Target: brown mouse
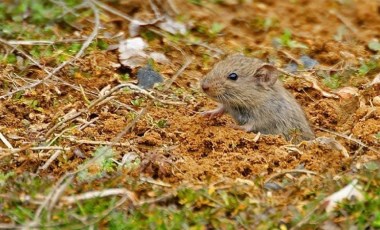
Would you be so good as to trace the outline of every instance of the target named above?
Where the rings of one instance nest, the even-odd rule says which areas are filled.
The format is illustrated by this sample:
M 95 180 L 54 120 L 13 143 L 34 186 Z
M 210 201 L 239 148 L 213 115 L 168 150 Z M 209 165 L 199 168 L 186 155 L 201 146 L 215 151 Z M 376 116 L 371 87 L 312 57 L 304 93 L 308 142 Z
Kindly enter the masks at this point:
M 225 112 L 229 113 L 240 126 L 238 127 L 248 132 L 252 131 L 264 134 L 278 134 L 282 135 L 288 140 L 295 142 L 306 140 L 314 139 L 315 136 L 309 124 L 301 107 L 294 98 L 284 87 L 281 81 L 278 80 L 279 72 L 273 65 L 266 63 L 254 58 L 245 57 L 244 55 L 236 54 L 229 56 L 225 59 L 217 63 L 214 67 L 204 78 L 201 82 L 201 87 L 206 94 L 221 105 L 217 108 L 210 111 L 203 112 L 203 115 L 212 117 L 221 115 Z

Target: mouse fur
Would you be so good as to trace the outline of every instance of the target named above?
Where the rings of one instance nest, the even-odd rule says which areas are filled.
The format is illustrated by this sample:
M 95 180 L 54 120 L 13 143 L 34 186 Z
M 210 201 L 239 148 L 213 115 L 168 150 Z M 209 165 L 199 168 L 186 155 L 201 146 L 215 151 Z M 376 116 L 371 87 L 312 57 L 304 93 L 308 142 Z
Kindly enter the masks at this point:
M 237 54 L 229 56 L 216 64 L 212 70 L 207 74 L 201 82 L 201 86 L 204 92 L 211 98 L 220 104 L 218 108 L 213 110 L 204 112 L 204 116 L 215 116 L 220 115 L 226 112 L 231 115 L 244 131 L 252 132 L 259 132 L 263 134 L 278 134 L 283 135 L 286 139 L 296 142 L 303 140 L 308 140 L 316 138 L 305 116 L 304 112 L 293 96 L 285 89 L 282 83 L 278 78 L 279 72 L 274 66 L 256 59 Z M 228 78 L 231 73 L 235 73 L 238 77 L 235 81 Z

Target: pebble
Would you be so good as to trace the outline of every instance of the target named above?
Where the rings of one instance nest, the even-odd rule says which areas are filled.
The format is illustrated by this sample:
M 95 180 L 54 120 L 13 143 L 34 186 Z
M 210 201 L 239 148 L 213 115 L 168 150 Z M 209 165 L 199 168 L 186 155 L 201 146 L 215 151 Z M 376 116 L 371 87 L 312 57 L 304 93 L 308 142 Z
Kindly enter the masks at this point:
M 141 68 L 140 68 L 137 73 L 138 82 L 138 86 L 144 89 L 149 89 L 153 87 L 155 83 L 163 82 L 163 79 L 161 75 L 157 72 L 149 65 L 146 66 Z
M 373 99 L 373 104 L 376 106 L 380 106 L 380 96 L 375 96 Z

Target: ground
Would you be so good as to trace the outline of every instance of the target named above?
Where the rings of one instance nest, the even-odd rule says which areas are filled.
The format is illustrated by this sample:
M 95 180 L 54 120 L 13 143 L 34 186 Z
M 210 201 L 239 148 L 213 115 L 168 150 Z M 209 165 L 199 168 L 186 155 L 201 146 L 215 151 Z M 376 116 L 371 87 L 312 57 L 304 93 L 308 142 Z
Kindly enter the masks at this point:
M 51 20 L 49 27 L 24 12 L 24 20 L 15 18 L 20 14 L 15 5 L 11 10 L 4 8 L 15 3 L 4 2 L 1 8 L 6 16 L 0 18 L 10 26 L 2 26 L 2 55 L 0 90 L 2 97 L 0 104 L 0 132 L 16 150 L 11 151 L 6 143 L 1 142 L 0 166 L 1 172 L 0 207 L 6 211 L 0 217 L 5 226 L 16 227 L 31 224 L 44 227 L 59 224 L 68 227 L 72 224 L 78 228 L 92 225 L 113 228 L 124 218 L 131 218 L 124 228 L 149 227 L 180 228 L 177 222 L 189 227 L 210 228 L 285 228 L 346 227 L 350 224 L 373 228 L 380 227 L 380 210 L 365 214 L 365 221 L 356 221 L 355 217 L 364 211 L 353 204 L 329 215 L 323 211 L 323 199 L 355 179 L 366 185 L 367 203 L 379 199 L 375 184 L 379 183 L 377 162 L 380 155 L 380 103 L 376 99 L 380 94 L 380 84 L 371 84 L 379 74 L 380 2 L 372 0 L 311 1 L 307 0 L 274 1 L 269 0 L 253 1 L 192 1 L 176 0 L 158 4 L 161 10 L 187 26 L 188 32 L 184 35 L 173 35 L 153 25 L 141 26 L 139 33 L 149 45 L 148 50 L 164 53 L 171 62 L 164 64 L 154 63 L 154 69 L 164 77 L 165 82 L 156 87 L 150 95 L 127 87 L 105 96 L 106 91 L 121 84 L 135 84 L 137 69 L 118 66 L 118 50 L 110 47 L 131 36 L 131 22 L 94 1 L 89 1 L 93 7 L 75 8 L 75 1 L 67 1 L 63 9 L 68 14 L 70 8 L 78 12 L 75 19 Z M 227 115 L 211 119 L 202 116 L 200 112 L 216 107 L 215 103 L 200 90 L 199 82 L 218 60 L 231 53 L 240 53 L 269 62 L 291 74 L 283 74 L 280 79 L 301 105 L 317 136 L 335 138 L 340 147 L 312 141 L 295 145 L 280 136 L 249 133 L 231 128 L 235 122 Z M 101 25 L 95 39 L 79 59 L 67 64 L 53 76 L 36 86 L 16 92 L 20 87 L 32 85 L 34 80 L 46 78 L 46 73 L 75 55 L 94 27 L 94 8 L 99 11 Z M 100 191 L 113 188 L 128 188 L 130 201 L 120 202 L 114 197 L 102 201 L 101 205 L 91 200 L 70 203 L 67 197 L 90 191 Z M 145 21 L 154 18 L 149 2 L 137 1 L 104 2 L 131 18 Z M 16 40 L 50 40 L 78 39 L 79 43 L 66 42 L 43 45 L 22 45 L 10 42 Z M 319 63 L 310 69 L 301 57 L 306 57 Z M 63 188 L 56 199 L 49 200 L 49 194 L 60 189 L 53 185 Z M 22 23 L 28 26 L 25 33 L 11 27 Z M 25 54 L 31 54 L 41 65 L 33 64 Z M 63 212 L 64 207 L 74 207 L 75 212 L 68 214 Z M 43 34 L 32 34 L 33 29 L 44 27 Z M 34 149 L 41 146 L 56 146 L 56 148 Z M 52 31 L 48 38 L 44 37 L 47 30 Z M 92 103 L 103 96 L 103 100 L 97 104 Z M 26 9 L 35 10 L 30 2 Z M 35 214 L 39 206 L 43 212 Z M 49 4 L 41 1 L 42 8 Z

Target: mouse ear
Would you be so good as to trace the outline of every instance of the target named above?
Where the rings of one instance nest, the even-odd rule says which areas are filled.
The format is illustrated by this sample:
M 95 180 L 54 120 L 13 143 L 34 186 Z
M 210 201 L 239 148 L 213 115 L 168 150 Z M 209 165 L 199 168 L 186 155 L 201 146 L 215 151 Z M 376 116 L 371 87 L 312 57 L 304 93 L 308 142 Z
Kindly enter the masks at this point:
M 270 87 L 277 81 L 279 74 L 278 70 L 272 65 L 265 63 L 266 64 L 262 64 L 256 71 L 254 76 L 255 80 L 256 83 L 262 86 L 267 89 L 269 87 Z

